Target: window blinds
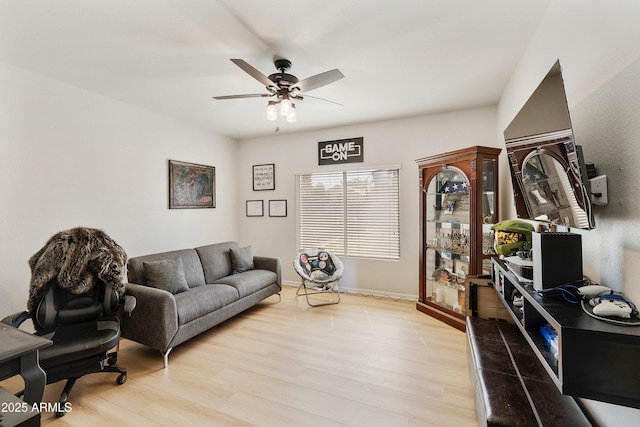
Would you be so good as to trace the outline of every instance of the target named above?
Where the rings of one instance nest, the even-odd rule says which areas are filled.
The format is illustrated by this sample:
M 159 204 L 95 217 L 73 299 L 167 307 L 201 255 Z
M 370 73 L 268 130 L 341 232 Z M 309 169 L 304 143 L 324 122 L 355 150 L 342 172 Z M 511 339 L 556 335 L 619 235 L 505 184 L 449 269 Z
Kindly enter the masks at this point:
M 379 169 L 305 174 L 297 175 L 297 242 L 299 248 L 322 247 L 339 255 L 368 258 L 385 259 L 399 259 L 399 169 Z

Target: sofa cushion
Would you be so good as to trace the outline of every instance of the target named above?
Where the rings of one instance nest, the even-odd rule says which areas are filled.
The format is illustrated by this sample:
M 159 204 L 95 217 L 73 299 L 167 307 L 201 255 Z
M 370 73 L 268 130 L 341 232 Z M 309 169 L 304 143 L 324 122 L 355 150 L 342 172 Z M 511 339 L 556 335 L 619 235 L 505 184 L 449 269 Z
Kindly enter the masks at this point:
M 145 285 L 143 262 L 163 260 L 169 260 L 177 258 L 181 258 L 183 263 L 183 269 L 188 286 L 191 288 L 205 284 L 205 280 L 202 266 L 197 252 L 193 249 L 178 250 L 146 255 L 130 258 L 128 262 L 128 282 Z
M 260 290 L 269 285 L 277 282 L 277 276 L 274 272 L 266 270 L 260 270 L 254 269 L 218 279 L 215 283 L 220 284 L 225 284 L 234 287 L 238 292 L 241 298 Z
M 185 292 L 175 295 L 176 306 L 178 317 L 178 324 L 182 325 L 206 315 L 239 299 L 238 292 L 234 287 L 222 284 L 212 284 L 197 287 Z
M 201 263 L 206 283 L 213 283 L 218 279 L 232 274 L 233 272 L 230 253 L 231 248 L 239 248 L 237 242 L 229 241 L 231 242 L 226 242 L 208 245 L 195 248 L 195 250 L 200 258 Z
M 240 248 L 230 248 L 230 257 L 232 265 L 232 270 L 233 274 L 241 273 L 255 268 L 254 266 L 252 250 L 251 246 Z
M 143 262 L 143 267 L 145 282 L 146 285 L 168 291 L 174 294 L 190 290 L 186 280 L 184 272 L 183 263 L 181 258 L 176 258 L 171 260 L 167 260 L 149 261 Z

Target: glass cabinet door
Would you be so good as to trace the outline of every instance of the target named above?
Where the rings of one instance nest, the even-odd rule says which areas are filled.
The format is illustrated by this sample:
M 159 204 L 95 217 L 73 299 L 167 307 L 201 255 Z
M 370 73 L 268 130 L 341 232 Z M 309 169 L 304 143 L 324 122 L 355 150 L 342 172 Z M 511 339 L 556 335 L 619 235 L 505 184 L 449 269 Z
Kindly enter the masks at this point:
M 469 181 L 463 172 L 454 168 L 445 168 L 435 175 L 427 185 L 424 212 L 426 213 L 424 242 L 426 243 L 425 265 L 426 299 L 461 314 L 465 314 L 465 291 L 463 283 L 470 270 L 470 248 L 471 240 L 470 217 L 470 194 Z
M 497 204 L 496 183 L 497 178 L 496 159 L 492 158 L 482 158 L 481 165 L 482 189 L 482 250 L 482 264 L 480 274 L 490 275 L 492 271 L 491 257 L 496 255 L 494 248 L 494 233 L 491 228 L 496 221 L 497 215 L 496 208 Z

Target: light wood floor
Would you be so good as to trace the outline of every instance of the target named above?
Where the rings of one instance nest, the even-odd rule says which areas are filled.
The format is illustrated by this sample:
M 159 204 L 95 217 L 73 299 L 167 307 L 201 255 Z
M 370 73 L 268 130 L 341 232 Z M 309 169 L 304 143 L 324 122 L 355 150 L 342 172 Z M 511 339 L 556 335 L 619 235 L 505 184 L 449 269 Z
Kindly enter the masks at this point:
M 92 374 L 79 379 L 70 396 L 72 411 L 57 419 L 49 412 L 42 413 L 42 424 L 48 426 L 326 426 L 475 426 L 474 400 L 471 388 L 465 351 L 465 334 L 417 311 L 413 302 L 349 295 L 343 295 L 339 305 L 309 308 L 303 298 L 295 295 L 296 288 L 285 286 L 280 303 L 275 295 L 246 312 L 175 348 L 169 356 L 169 368 L 164 370 L 160 353 L 128 340 L 121 342 L 118 364 L 128 368 L 128 382 L 118 387 L 115 374 Z M 63 386 L 62 382 L 47 386 L 44 401 L 55 402 Z M 14 393 L 21 387 L 19 376 L 0 384 Z

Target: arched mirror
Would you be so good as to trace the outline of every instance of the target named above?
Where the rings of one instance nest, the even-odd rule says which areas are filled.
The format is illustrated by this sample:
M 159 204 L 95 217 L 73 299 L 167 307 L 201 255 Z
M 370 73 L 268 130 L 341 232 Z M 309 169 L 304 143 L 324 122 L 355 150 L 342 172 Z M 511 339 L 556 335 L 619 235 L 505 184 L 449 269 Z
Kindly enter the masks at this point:
M 584 228 L 589 228 L 588 214 L 576 198 L 571 180 L 566 172 L 569 167 L 552 154 L 543 150 L 537 150 L 530 153 L 523 163 L 522 183 L 524 188 L 523 194 L 526 198 L 527 208 L 533 218 L 544 219 L 553 223 Z
M 588 229 L 595 227 L 589 195 L 586 189 L 587 177 L 580 147 L 575 144 L 566 98 L 560 65 L 557 61 L 548 74 L 504 132 L 513 185 L 516 211 L 519 218 L 545 220 L 559 225 Z

